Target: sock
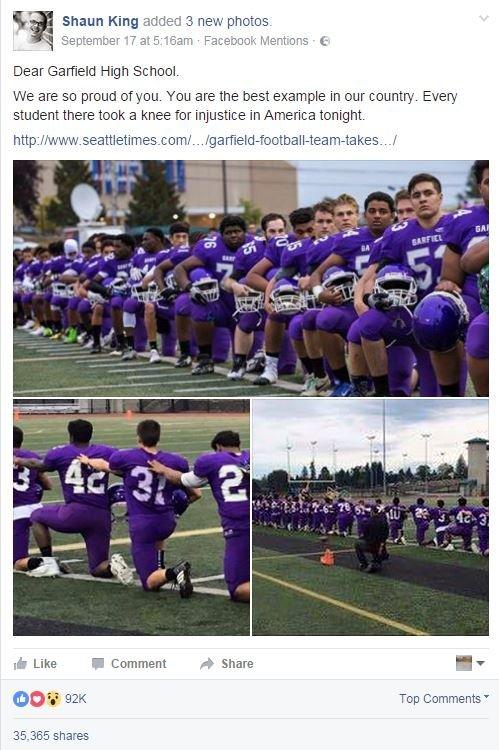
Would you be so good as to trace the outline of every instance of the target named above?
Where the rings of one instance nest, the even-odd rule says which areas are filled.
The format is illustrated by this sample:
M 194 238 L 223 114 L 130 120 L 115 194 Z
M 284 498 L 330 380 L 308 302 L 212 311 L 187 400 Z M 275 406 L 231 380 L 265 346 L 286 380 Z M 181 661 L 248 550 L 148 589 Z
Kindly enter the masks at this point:
M 346 366 L 344 366 L 338 369 L 333 369 L 334 378 L 341 383 L 346 383 L 350 382 L 350 378 L 348 370 Z
M 92 328 L 92 334 L 94 346 L 99 346 L 100 344 L 101 326 L 99 325 L 93 325 Z
M 313 367 L 312 360 L 307 356 L 299 358 L 307 374 L 309 375 L 313 373 Z
M 43 557 L 52 557 L 52 548 L 51 544 L 40 548 L 40 552 Z
M 60 321 L 54 321 L 56 322 L 52 322 L 50 326 L 54 332 L 60 332 L 62 329 L 62 322 Z
M 389 388 L 388 375 L 381 375 L 383 376 L 372 377 L 373 381 L 375 390 L 375 394 L 377 397 L 384 396 L 389 396 L 390 394 Z
M 326 373 L 325 373 L 323 357 L 317 358 L 311 358 L 310 361 L 312 366 L 313 372 L 315 377 L 321 379 L 325 377 Z
M 460 386 L 459 382 L 449 385 L 440 385 L 440 389 L 443 396 L 450 397 L 459 397 L 460 393 Z
M 165 569 L 165 577 L 167 583 L 176 579 L 176 575 L 173 569 L 174 568 L 169 568 Z
M 233 367 L 234 369 L 238 369 L 244 366 L 245 366 L 247 359 L 247 355 L 243 354 L 234 354 L 233 363 Z
M 163 569 L 165 568 L 164 557 L 164 550 L 158 550 L 157 553 L 157 568 L 159 569 Z
M 157 349 L 157 344 L 156 340 L 154 340 L 149 342 L 149 346 L 151 351 L 154 349 L 158 350 Z
M 116 338 L 118 345 L 120 348 L 124 348 L 126 345 L 126 338 L 124 334 L 116 334 Z
M 37 568 L 42 564 L 43 560 L 41 557 L 30 557 L 27 563 L 27 567 L 29 571 L 33 570 Z
M 190 342 L 191 341 L 188 340 L 184 341 L 179 341 L 179 346 L 181 355 L 185 357 L 190 356 L 191 352 L 190 346 Z
M 211 359 L 212 357 L 212 349 L 211 344 L 206 344 L 208 345 L 198 345 L 199 353 L 199 359 Z
M 266 357 L 271 360 L 276 359 L 274 360 L 278 360 L 279 356 L 279 352 L 266 352 Z
M 126 346 L 132 349 L 134 348 L 134 336 L 132 335 L 126 335 Z

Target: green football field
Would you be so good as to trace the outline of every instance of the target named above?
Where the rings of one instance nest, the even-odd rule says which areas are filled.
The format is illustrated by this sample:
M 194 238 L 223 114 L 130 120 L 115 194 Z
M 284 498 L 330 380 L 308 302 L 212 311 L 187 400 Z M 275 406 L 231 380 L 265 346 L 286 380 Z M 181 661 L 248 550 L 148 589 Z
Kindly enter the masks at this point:
M 488 635 L 488 558 L 461 551 L 458 547 L 453 551 L 414 546 L 414 524 L 405 522 L 407 546 L 388 545 L 390 559 L 384 563 L 382 571 L 371 575 L 359 571 L 354 549 L 355 537 L 328 536 L 326 541 L 315 534 L 271 529 L 258 526 L 253 526 L 253 634 L 258 635 Z M 319 561 L 326 546 L 334 552 L 334 566 L 324 566 Z
M 26 332 L 17 329 L 14 333 L 14 395 L 42 397 L 55 396 L 96 396 L 145 397 L 150 396 L 207 397 L 298 396 L 301 389 L 301 378 L 297 376 L 286 376 L 276 384 L 268 387 L 254 386 L 252 382 L 256 376 L 249 375 L 239 383 L 228 380 L 226 376 L 231 364 L 216 365 L 216 373 L 204 376 L 191 376 L 189 369 L 177 369 L 173 367 L 174 358 L 163 358 L 162 362 L 152 365 L 144 358 L 128 362 L 121 362 L 119 358 L 110 357 L 108 352 L 93 356 L 76 345 L 69 345 L 31 336 Z
M 53 534 L 54 554 L 70 566 L 72 574 L 55 579 L 36 579 L 20 573 L 14 573 L 14 635 L 119 635 L 140 634 L 163 635 L 243 635 L 249 633 L 249 607 L 229 601 L 222 573 L 224 543 L 215 501 L 208 489 L 203 491 L 202 499 L 190 507 L 179 519 L 176 531 L 166 544 L 165 560 L 168 566 L 184 559 L 191 561 L 195 592 L 190 600 L 181 600 L 177 592 L 166 588 L 159 592 L 146 593 L 138 586 L 125 587 L 114 581 L 102 581 L 89 578 L 83 541 L 78 535 Z M 162 426 L 161 448 L 183 454 L 191 464 L 199 453 L 210 451 L 210 439 L 221 429 L 234 429 L 240 433 L 243 447 L 249 446 L 249 414 L 194 414 L 184 413 L 172 415 L 147 415 L 158 420 Z M 16 423 L 24 432 L 24 448 L 42 454 L 52 447 L 67 441 L 66 424 L 73 416 L 39 416 L 22 417 Z M 130 419 L 120 415 L 81 415 L 94 423 L 94 441 L 122 448 L 135 446 L 134 431 L 142 416 L 133 414 Z M 122 518 L 113 524 L 111 553 L 120 552 L 132 567 L 127 522 Z M 43 503 L 61 502 L 61 493 L 57 474 L 50 474 L 55 488 L 44 495 Z M 31 539 L 32 553 L 38 552 Z
M 131 397 L 136 396 L 219 397 L 253 397 L 257 396 L 288 397 L 300 396 L 303 380 L 301 374 L 283 376 L 272 386 L 256 386 L 252 384 L 257 375 L 247 374 L 241 382 L 227 380 L 231 362 L 215 365 L 215 374 L 191 377 L 190 370 L 180 370 L 173 367 L 174 358 L 163 358 L 160 363 L 150 365 L 145 356 L 130 362 L 121 362 L 119 358 L 110 357 L 106 351 L 99 355 L 91 355 L 76 345 L 68 345 L 33 336 L 23 330 L 14 330 L 14 397 L 84 396 Z M 475 392 L 469 378 L 465 396 L 474 396 Z

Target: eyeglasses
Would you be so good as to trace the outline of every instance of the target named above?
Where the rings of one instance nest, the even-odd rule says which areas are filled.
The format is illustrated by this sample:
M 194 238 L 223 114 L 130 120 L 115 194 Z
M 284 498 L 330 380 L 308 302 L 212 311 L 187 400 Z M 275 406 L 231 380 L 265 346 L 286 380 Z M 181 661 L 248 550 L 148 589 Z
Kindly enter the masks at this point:
M 43 26 L 44 24 L 44 22 L 42 21 L 30 20 L 29 23 L 30 26 Z

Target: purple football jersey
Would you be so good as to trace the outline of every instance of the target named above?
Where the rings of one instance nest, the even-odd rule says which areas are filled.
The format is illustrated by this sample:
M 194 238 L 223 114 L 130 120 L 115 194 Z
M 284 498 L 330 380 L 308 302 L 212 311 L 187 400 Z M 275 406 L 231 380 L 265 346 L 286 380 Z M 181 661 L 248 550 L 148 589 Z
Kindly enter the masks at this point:
M 234 453 L 224 451 L 200 455 L 195 461 L 193 471 L 196 476 L 207 479 L 217 504 L 225 536 L 230 536 L 234 531 L 245 530 L 249 529 L 250 517 L 250 511 L 249 498 L 250 494 L 249 483 L 249 472 L 250 458 L 249 451 Z
M 344 260 L 344 264 L 348 270 L 356 272 L 358 276 L 362 275 L 369 265 L 370 257 L 376 239 L 369 229 L 365 226 L 316 240 L 313 244 L 318 248 L 323 248 L 320 253 L 324 256 L 325 251 L 327 251 L 321 262 L 330 255 L 334 254 L 339 256 Z
M 461 256 L 473 245 L 489 236 L 489 210 L 487 206 L 481 205 L 468 209 L 462 209 L 451 215 L 453 220 L 446 225 L 443 234 L 444 243 Z M 463 293 L 478 299 L 478 291 L 477 278 L 475 274 L 466 274 L 462 286 Z
M 425 505 L 420 505 L 414 504 L 409 507 L 409 512 L 412 514 L 415 525 L 422 524 L 427 524 L 431 519 L 431 509 Z
M 456 525 L 464 529 L 470 529 L 475 523 L 475 517 L 473 513 L 473 509 L 469 507 L 465 506 L 457 506 L 452 508 L 449 512 L 450 516 L 454 517 Z
M 433 291 L 440 279 L 443 255 L 446 247 L 444 239 L 445 228 L 452 220 L 452 215 L 443 215 L 433 228 L 422 227 L 417 219 L 400 222 L 387 229 L 380 242 L 374 244 L 369 264 L 385 260 L 408 267 L 412 270 L 418 285 L 418 296 L 421 298 Z
M 283 235 L 273 238 L 266 243 L 264 254 L 265 259 L 269 260 L 272 264 L 274 268 L 279 268 L 281 265 L 281 257 L 282 253 L 289 243 L 297 241 L 295 235 L 289 235 Z
M 44 467 L 49 471 L 57 471 L 61 482 L 63 496 L 66 503 L 76 502 L 101 508 L 109 508 L 108 490 L 109 476 L 107 472 L 95 470 L 88 466 L 84 465 L 77 459 L 82 453 L 90 458 L 100 458 L 108 460 L 115 449 L 110 446 L 92 444 L 84 448 L 71 444 L 58 446 L 48 451 L 43 460 Z
M 476 523 L 478 534 L 484 533 L 486 530 L 488 534 L 489 522 L 489 508 L 483 507 L 474 507 L 472 510 Z
M 64 256 L 59 256 L 52 261 L 50 269 L 53 277 L 55 278 L 66 274 L 71 273 L 77 277 L 82 271 L 84 264 L 84 260 L 80 256 L 74 259 L 71 259 Z
M 309 237 L 292 243 L 289 243 L 281 254 L 281 268 L 293 268 L 293 275 L 297 275 L 301 277 L 308 275 L 308 259 L 307 254 L 308 248 L 312 245 L 312 241 Z
M 106 259 L 101 268 L 98 275 L 102 279 L 111 281 L 117 279 L 129 279 L 132 266 L 132 259 L 118 259 L 114 257 Z
M 436 507 L 431 509 L 431 516 L 435 526 L 437 528 L 449 525 L 451 520 L 450 516 L 450 512 L 445 508 Z
M 122 474 L 128 512 L 130 516 L 145 516 L 153 514 L 171 513 L 173 509 L 172 498 L 177 486 L 167 481 L 165 477 L 152 471 L 149 466 L 149 462 L 154 459 L 168 467 L 184 473 L 189 470 L 188 461 L 181 455 L 160 451 L 153 453 L 138 447 L 131 449 L 114 451 L 109 460 L 110 470 L 119 470 Z
M 13 503 L 14 507 L 38 503 L 40 499 L 38 487 L 38 470 L 25 467 L 14 466 L 13 471 Z M 21 458 L 33 459 L 40 460 L 40 456 L 36 453 L 31 451 L 15 448 L 13 452 L 14 456 Z
M 92 279 L 98 274 L 99 274 L 106 260 L 100 255 L 93 255 L 89 260 L 85 262 L 83 267 L 81 273 L 84 274 L 85 279 Z
M 237 250 L 234 263 L 234 271 L 240 272 L 247 275 L 254 265 L 264 257 L 265 249 L 265 243 L 254 241 L 245 244 Z

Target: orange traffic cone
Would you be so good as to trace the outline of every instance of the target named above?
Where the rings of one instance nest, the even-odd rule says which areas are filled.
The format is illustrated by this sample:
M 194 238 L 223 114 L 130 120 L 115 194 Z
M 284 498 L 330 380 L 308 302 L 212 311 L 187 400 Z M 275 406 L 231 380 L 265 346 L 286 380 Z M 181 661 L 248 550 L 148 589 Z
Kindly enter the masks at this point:
M 132 410 L 128 409 L 126 412 L 126 417 L 127 419 L 131 419 L 133 415 Z
M 324 552 L 320 559 L 321 564 L 322 564 L 326 566 L 331 566 L 335 564 L 334 555 L 333 553 L 328 547 Z
M 14 410 L 14 421 L 20 421 L 20 414 L 19 410 Z

